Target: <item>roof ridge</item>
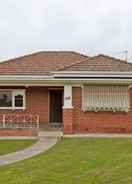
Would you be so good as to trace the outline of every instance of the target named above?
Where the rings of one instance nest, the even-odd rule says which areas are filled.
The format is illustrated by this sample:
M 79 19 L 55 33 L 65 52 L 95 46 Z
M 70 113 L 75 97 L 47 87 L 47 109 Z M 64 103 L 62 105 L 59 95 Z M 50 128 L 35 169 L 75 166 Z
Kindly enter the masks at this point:
M 90 57 L 90 56 L 83 54 L 79 52 L 73 51 L 71 51 L 71 53 L 76 54 L 77 56 L 77 54 L 84 57 L 88 57 L 86 58 Z
M 61 70 L 62 71 L 71 67 L 73 67 L 79 64 L 81 64 L 90 60 L 92 62 L 93 60 L 93 63 L 95 59 L 95 62 L 97 58 L 98 59 L 100 57 L 104 57 L 104 59 L 110 59 L 112 63 L 117 62 L 123 64 L 125 64 L 127 67 L 128 65 L 132 67 L 132 63 L 127 62 L 124 60 L 119 59 L 111 56 L 102 54 L 98 54 L 98 55 L 90 57 L 85 58 L 87 59 L 80 60 L 77 62 L 71 63 L 71 64 L 64 67 L 60 69 L 58 69 L 58 71 Z M 105 61 L 106 63 L 108 62 L 106 61 Z
M 93 56 L 77 62 L 75 62 L 59 69 L 58 71 L 62 69 L 65 69 L 73 66 L 77 64 L 79 64 L 84 62 L 90 60 L 90 59 L 95 59 L 101 56 L 101 57 L 105 57 L 106 58 L 106 57 L 110 59 L 112 59 L 118 62 L 122 62 L 127 64 L 129 64 L 129 63 L 126 62 L 125 60 L 117 59 L 117 58 L 108 55 L 105 55 L 105 54 L 99 54 L 95 56 Z M 131 64 L 131 63 L 130 64 Z
M 99 57 L 102 57 L 110 59 L 116 61 L 114 62 L 119 62 L 123 63 L 127 65 L 130 64 L 128 65 L 132 65 L 132 63 L 128 62 L 124 60 L 113 57 L 108 55 L 103 54 L 99 54 L 88 58 L 87 60 L 91 59 L 95 59 Z
M 34 55 L 42 53 L 44 51 L 38 51 L 38 52 L 27 54 L 26 54 L 22 56 L 15 57 L 10 59 L 1 61 L 0 64 L 0 65 L 3 64 L 11 62 L 15 60 L 20 59 Z
M 126 65 L 132 66 L 132 63 L 129 62 L 125 60 L 116 58 L 108 55 L 100 54 L 101 55 L 104 57 L 106 57 L 110 59 L 112 59 L 116 62 L 120 62 L 122 65 L 122 63 Z
M 98 54 L 97 57 L 101 57 L 100 56 L 102 57 L 106 57 L 110 59 L 113 59 L 118 61 L 127 62 L 125 60 L 121 59 L 108 55 L 102 54 Z M 95 55 L 95 57 L 96 57 L 96 56 Z
M 22 56 L 15 57 L 10 59 L 1 61 L 0 64 L 0 65 L 3 64 L 11 62 L 18 59 L 24 59 L 22 58 L 33 56 L 38 54 L 47 53 L 72 53 L 76 55 L 79 55 L 85 57 L 89 57 L 81 53 L 74 51 L 67 51 L 69 50 L 66 51 L 61 50 L 59 51 L 60 50 L 56 51 L 53 50 L 54 51 L 50 50 L 52 51 L 41 51 L 35 52 L 28 54 L 26 54 Z
M 66 65 L 62 67 L 58 68 L 57 72 L 58 71 L 64 71 L 62 70 L 68 68 L 77 64 L 79 64 L 91 58 L 90 56 L 86 56 L 84 57 L 88 57 L 82 60 L 75 61 L 75 62 L 68 65 Z
M 106 57 L 113 60 L 117 62 L 122 62 L 120 63 L 128 64 L 132 65 L 132 63 L 130 63 L 125 60 L 121 59 L 111 56 L 103 54 L 99 54 L 99 55 L 93 57 L 101 57 L 99 56 L 103 57 L 107 58 Z

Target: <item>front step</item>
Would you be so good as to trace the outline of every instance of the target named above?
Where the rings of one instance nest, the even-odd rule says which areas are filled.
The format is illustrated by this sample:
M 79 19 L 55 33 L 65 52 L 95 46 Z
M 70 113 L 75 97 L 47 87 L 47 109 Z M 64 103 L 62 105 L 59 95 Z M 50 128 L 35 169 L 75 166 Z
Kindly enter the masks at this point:
M 63 132 L 61 131 L 40 131 L 38 136 L 41 137 L 53 138 L 54 137 L 61 138 L 63 136 Z
M 61 131 L 59 132 L 63 131 L 63 130 L 62 126 L 54 126 L 50 123 L 51 124 L 47 124 L 41 125 L 40 129 L 43 131 L 51 132 L 50 131 L 52 132 L 57 131 L 57 132 Z

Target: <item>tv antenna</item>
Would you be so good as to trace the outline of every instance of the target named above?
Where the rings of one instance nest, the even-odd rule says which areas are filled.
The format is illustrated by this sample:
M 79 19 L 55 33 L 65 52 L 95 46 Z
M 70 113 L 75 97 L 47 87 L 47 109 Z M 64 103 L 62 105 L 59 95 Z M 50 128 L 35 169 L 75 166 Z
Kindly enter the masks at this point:
M 128 50 L 125 50 L 124 53 L 125 57 L 125 61 L 128 61 Z
M 124 58 L 124 59 L 127 63 L 128 59 L 128 50 L 125 50 L 121 52 L 116 53 L 119 54 L 123 54 Z

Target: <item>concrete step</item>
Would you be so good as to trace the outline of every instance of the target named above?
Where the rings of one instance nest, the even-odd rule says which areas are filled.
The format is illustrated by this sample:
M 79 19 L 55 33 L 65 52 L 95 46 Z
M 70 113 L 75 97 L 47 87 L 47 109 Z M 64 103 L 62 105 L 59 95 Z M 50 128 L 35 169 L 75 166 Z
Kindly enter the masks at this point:
M 63 132 L 61 131 L 40 131 L 38 136 L 41 137 L 46 137 L 51 138 L 55 137 L 59 138 L 63 136 Z
M 49 132 L 52 131 L 50 132 L 58 131 L 56 132 L 60 131 L 63 131 L 63 128 L 59 126 L 52 126 L 52 124 L 44 124 L 46 125 L 41 125 L 40 130 L 41 131 L 45 131 Z

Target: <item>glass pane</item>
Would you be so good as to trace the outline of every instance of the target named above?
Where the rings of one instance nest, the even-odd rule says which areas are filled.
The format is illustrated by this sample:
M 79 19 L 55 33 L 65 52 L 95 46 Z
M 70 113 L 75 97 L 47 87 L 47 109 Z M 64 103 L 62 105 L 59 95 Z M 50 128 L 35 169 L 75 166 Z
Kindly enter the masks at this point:
M 15 96 L 15 107 L 23 107 L 23 96 L 22 95 L 19 95 Z
M 12 91 L 0 91 L 0 107 L 12 107 Z

